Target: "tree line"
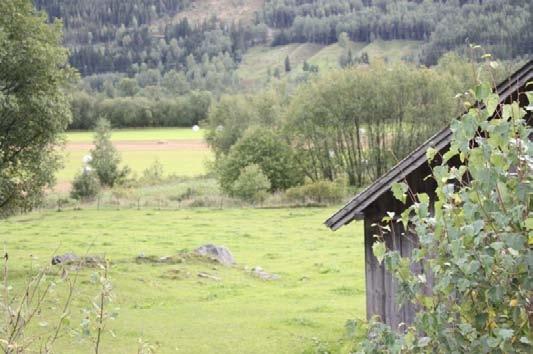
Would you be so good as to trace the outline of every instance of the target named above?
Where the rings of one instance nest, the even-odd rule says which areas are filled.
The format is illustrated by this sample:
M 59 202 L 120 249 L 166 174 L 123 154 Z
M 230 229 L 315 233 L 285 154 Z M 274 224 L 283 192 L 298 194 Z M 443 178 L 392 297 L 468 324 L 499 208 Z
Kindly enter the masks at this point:
M 362 186 L 377 178 L 429 137 L 448 123 L 463 110 L 454 97 L 456 92 L 463 92 L 475 78 L 473 68 L 457 55 L 449 54 L 441 59 L 438 66 L 430 69 L 404 64 L 388 65 L 376 62 L 366 67 L 338 69 L 314 77 L 290 94 L 279 86 L 254 95 L 225 95 L 210 110 L 207 121 L 207 140 L 216 155 L 214 170 L 223 189 L 231 193 L 233 184 L 248 165 L 258 165 L 269 180 L 271 191 L 282 190 L 301 184 L 306 180 L 314 182 L 344 179 L 352 186 Z M 504 77 L 506 70 L 501 66 L 497 78 Z

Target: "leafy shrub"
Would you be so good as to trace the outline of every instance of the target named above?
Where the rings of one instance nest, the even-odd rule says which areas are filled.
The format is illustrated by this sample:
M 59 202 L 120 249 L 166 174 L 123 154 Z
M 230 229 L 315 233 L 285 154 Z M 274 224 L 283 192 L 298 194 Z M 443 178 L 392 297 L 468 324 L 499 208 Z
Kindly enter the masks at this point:
M 311 182 L 304 185 L 290 188 L 286 192 L 286 197 L 290 202 L 305 203 L 313 202 L 321 204 L 322 203 L 337 203 L 341 201 L 346 192 L 344 186 L 341 182 L 335 182 L 324 180 L 313 182 Z
M 303 181 L 303 173 L 299 167 L 291 147 L 273 132 L 270 129 L 258 128 L 256 130 L 249 131 L 231 148 L 229 154 L 221 158 L 217 163 L 217 171 L 220 184 L 223 190 L 230 194 L 232 193 L 234 183 L 239 177 L 241 170 L 245 167 L 256 163 L 267 177 L 271 184 L 270 191 L 283 190 L 302 183 Z
M 156 159 L 150 166 L 143 171 L 143 174 L 141 178 L 141 181 L 145 183 L 155 183 L 159 182 L 163 179 L 164 175 L 164 169 L 162 163 L 158 160 L 160 159 Z
M 99 193 L 100 189 L 100 185 L 97 176 L 91 171 L 86 170 L 75 176 L 72 185 L 72 189 L 70 194 L 71 198 L 78 200 L 90 200 L 94 198 Z
M 232 186 L 232 195 L 233 195 L 249 202 L 259 202 L 264 200 L 271 185 L 268 178 L 257 164 L 253 164 L 243 168 L 240 172 L 239 176 Z

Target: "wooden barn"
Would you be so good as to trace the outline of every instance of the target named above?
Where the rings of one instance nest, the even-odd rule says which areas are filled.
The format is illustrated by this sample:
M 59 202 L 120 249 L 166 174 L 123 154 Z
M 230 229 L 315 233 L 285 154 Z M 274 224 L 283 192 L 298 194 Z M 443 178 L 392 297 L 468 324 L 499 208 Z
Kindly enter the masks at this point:
M 389 171 L 357 195 L 341 209 L 331 216 L 325 223 L 331 230 L 336 230 L 354 220 L 364 220 L 365 273 L 366 277 L 366 311 L 368 319 L 375 315 L 379 316 L 383 322 L 395 329 L 401 323 L 411 323 L 414 318 L 415 312 L 412 306 L 399 307 L 396 300 L 397 286 L 393 278 L 375 258 L 372 251 L 373 235 L 378 233 L 371 225 L 382 220 L 388 210 L 400 214 L 406 207 L 394 198 L 390 188 L 395 182 L 405 181 L 414 192 L 427 193 L 432 197 L 436 184 L 432 179 L 425 179 L 431 172 L 426 156 L 427 149 L 431 147 L 436 149 L 442 155 L 449 149 L 452 133 L 448 127 L 434 135 L 401 161 Z M 521 107 L 528 106 L 527 98 L 519 93 L 525 92 L 525 86 L 533 80 L 533 60 L 529 62 L 498 86 L 497 91 L 500 96 L 501 103 L 509 103 L 519 98 Z M 384 236 L 388 248 L 398 250 L 402 256 L 409 256 L 414 247 L 417 247 L 417 236 L 412 234 L 401 236 L 403 229 L 402 223 L 394 223 L 396 228 L 395 233 Z M 431 286 L 431 278 L 428 274 L 428 286 Z M 421 267 L 414 272 L 425 272 Z M 531 111 L 528 112 L 529 120 L 531 120 Z M 435 158 L 434 164 L 441 163 Z M 451 160 L 450 164 L 458 163 Z

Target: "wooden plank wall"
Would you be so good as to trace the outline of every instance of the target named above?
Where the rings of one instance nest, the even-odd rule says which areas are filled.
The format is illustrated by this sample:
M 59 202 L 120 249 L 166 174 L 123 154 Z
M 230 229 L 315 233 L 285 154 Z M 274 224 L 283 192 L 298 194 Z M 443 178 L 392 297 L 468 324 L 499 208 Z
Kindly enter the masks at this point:
M 398 299 L 398 285 L 394 278 L 385 268 L 384 264 L 380 264 L 372 252 L 373 236 L 376 232 L 375 228 L 371 226 L 375 221 L 369 219 L 365 219 L 365 261 L 366 283 L 366 300 L 367 320 L 375 315 L 379 316 L 380 320 L 393 328 L 397 328 L 402 323 L 411 323 L 414 318 L 415 312 L 414 305 L 400 306 Z M 385 241 L 387 248 L 399 251 L 402 256 L 410 256 L 413 249 L 416 245 L 416 236 L 410 235 L 404 236 L 400 236 L 403 231 L 402 225 L 396 223 L 394 235 L 389 234 L 385 236 Z M 423 270 L 419 264 L 412 267 L 413 272 L 419 273 Z

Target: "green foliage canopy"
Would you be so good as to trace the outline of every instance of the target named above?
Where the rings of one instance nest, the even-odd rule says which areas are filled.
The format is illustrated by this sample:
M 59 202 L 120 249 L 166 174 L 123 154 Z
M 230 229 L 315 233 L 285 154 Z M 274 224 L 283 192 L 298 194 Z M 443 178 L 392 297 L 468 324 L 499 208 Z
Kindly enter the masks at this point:
M 256 128 L 249 131 L 232 147 L 227 155 L 217 161 L 217 170 L 221 187 L 227 192 L 232 193 L 234 182 L 239 178 L 240 172 L 244 167 L 254 164 L 257 164 L 268 178 L 271 184 L 270 191 L 283 190 L 288 188 L 303 183 L 303 174 L 296 162 L 294 154 L 289 145 L 271 130 L 264 128 Z
M 303 166 L 307 176 L 313 180 L 326 179 L 332 180 L 343 175 L 347 176 L 351 185 L 361 186 L 368 180 L 373 180 L 382 175 L 385 171 L 449 121 L 457 113 L 457 106 L 454 102 L 452 91 L 448 83 L 449 77 L 430 69 L 420 69 L 406 65 L 385 66 L 379 63 L 375 63 L 367 68 L 351 68 L 329 72 L 315 79 L 297 90 L 289 105 L 285 127 L 285 133 L 296 150 L 299 162 Z
M 48 25 L 46 16 L 36 11 L 30 0 L 2 0 L 0 4 L 0 216 L 5 216 L 17 211 L 32 208 L 42 197 L 44 188 L 51 185 L 54 180 L 54 174 L 60 163 L 57 145 L 61 142 L 60 133 L 64 131 L 71 118 L 69 99 L 64 90 L 68 82 L 74 75 L 68 64 L 68 54 L 66 49 L 61 46 L 62 38 L 60 21 Z

